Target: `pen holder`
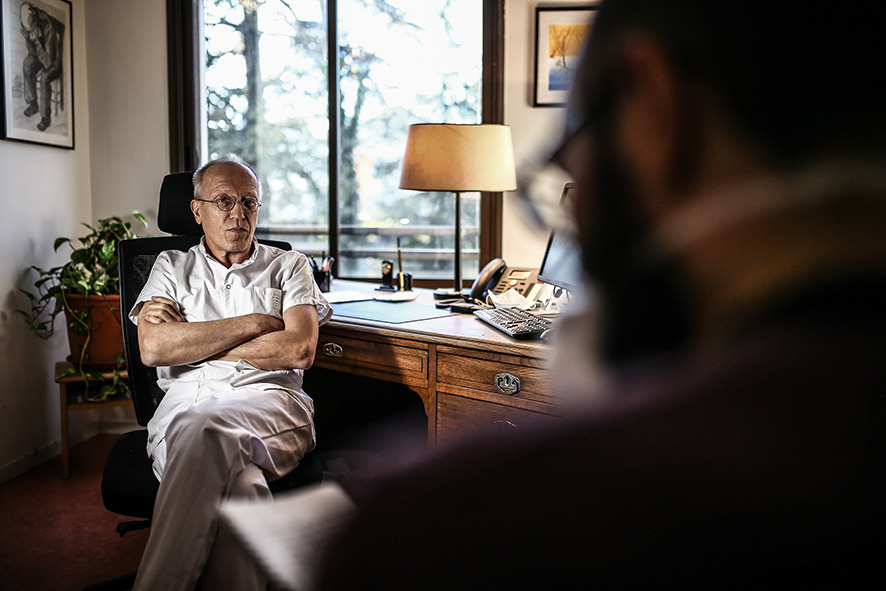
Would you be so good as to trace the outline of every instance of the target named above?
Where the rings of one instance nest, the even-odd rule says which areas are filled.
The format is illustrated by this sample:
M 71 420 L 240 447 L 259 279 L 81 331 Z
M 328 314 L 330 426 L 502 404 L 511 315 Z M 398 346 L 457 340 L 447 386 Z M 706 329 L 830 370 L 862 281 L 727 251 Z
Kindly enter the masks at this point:
M 332 280 L 332 274 L 330 270 L 324 271 L 318 270 L 314 270 L 313 275 L 314 279 L 317 284 L 320 291 L 325 293 L 330 291 Z
M 401 291 L 412 291 L 412 275 L 409 273 L 404 273 L 402 272 L 398 274 L 398 289 Z

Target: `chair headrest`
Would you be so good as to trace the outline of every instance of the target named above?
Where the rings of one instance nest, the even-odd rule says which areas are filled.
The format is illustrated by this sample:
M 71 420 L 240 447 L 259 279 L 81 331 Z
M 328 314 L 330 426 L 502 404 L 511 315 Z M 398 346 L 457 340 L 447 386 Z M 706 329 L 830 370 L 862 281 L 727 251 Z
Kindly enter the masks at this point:
M 159 229 L 170 234 L 188 236 L 203 236 L 203 229 L 195 220 L 189 205 L 193 197 L 192 171 L 167 174 L 164 178 L 160 190 L 160 196 L 158 212 L 158 225 Z

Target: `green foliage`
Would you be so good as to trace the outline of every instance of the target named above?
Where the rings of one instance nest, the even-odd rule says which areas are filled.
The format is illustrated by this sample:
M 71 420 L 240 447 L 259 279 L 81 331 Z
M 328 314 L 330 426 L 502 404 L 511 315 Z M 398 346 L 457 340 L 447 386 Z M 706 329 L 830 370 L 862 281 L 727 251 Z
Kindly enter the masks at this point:
M 29 300 L 29 310 L 19 310 L 25 317 L 30 329 L 43 339 L 47 339 L 54 334 L 55 318 L 67 309 L 71 317 L 69 328 L 75 334 L 84 336 L 88 345 L 93 329 L 89 321 L 89 307 L 80 312 L 72 310 L 68 304 L 65 294 L 96 295 L 119 295 L 118 261 L 116 251 L 118 241 L 137 237 L 132 230 L 132 223 L 116 216 L 99 220 L 97 225 L 81 224 L 90 231 L 84 236 L 79 238 L 79 248 L 70 238 L 60 237 L 55 240 L 53 247 L 56 252 L 65 245 L 71 250 L 69 260 L 62 265 L 46 269 L 35 266 L 29 268 L 38 274 L 34 284 L 34 291 L 20 290 Z M 91 400 L 102 400 L 110 394 L 128 391 L 125 381 L 121 379 L 117 370 L 123 366 L 122 355 L 117 360 L 117 368 L 113 373 L 113 379 L 103 385 L 99 397 L 90 397 L 88 390 L 89 380 L 101 380 L 101 373 L 86 370 L 85 357 L 86 346 L 82 346 L 79 362 L 68 373 L 77 374 L 87 380 L 87 398 Z M 133 211 L 131 217 L 147 228 L 147 221 L 139 211 Z
M 90 402 L 101 402 L 112 396 L 126 393 L 130 391 L 127 381 L 120 374 L 120 370 L 125 366 L 125 358 L 121 355 L 116 355 L 115 360 L 116 365 L 109 378 L 105 378 L 102 372 L 85 370 L 82 365 L 78 367 L 72 366 L 60 375 L 58 379 L 74 376 L 79 376 L 85 380 L 84 395 L 85 399 Z M 100 384 L 99 392 L 90 389 L 90 382 L 95 382 Z
M 64 244 L 71 249 L 69 260 L 62 265 L 47 269 L 31 265 L 30 269 L 37 272 L 38 277 L 34 284 L 35 293 L 25 290 L 19 290 L 30 300 L 30 311 L 21 311 L 27 319 L 29 326 L 40 337 L 46 339 L 53 335 L 55 317 L 64 311 L 65 305 L 64 293 L 87 295 L 119 295 L 119 282 L 116 250 L 118 241 L 136 237 L 131 228 L 132 224 L 116 216 L 99 220 L 96 226 L 82 223 L 90 232 L 79 239 L 80 247 L 76 247 L 71 239 L 64 237 L 56 238 L 53 248 L 57 252 Z M 134 211 L 130 216 L 147 228 L 147 221 L 139 211 Z M 82 326 L 72 327 L 76 334 L 87 334 Z

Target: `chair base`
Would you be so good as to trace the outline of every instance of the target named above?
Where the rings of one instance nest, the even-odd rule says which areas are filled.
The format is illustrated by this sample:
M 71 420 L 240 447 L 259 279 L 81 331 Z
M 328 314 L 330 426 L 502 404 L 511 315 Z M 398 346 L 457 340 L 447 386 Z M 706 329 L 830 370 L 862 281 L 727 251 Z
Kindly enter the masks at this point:
M 130 591 L 133 589 L 136 576 L 136 571 L 119 577 L 85 587 L 83 591 Z
M 152 523 L 152 519 L 147 519 L 143 520 L 122 522 L 118 523 L 115 529 L 119 536 L 122 537 L 129 532 L 142 530 L 150 527 Z

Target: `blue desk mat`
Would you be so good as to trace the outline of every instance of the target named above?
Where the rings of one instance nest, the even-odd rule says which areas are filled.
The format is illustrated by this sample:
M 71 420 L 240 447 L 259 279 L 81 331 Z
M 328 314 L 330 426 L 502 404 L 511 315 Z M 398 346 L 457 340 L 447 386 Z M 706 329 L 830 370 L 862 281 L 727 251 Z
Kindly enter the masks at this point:
M 332 304 L 334 316 L 340 316 L 391 323 L 401 323 L 452 315 L 448 309 L 438 309 L 428 304 L 409 302 L 388 302 L 370 300 Z

